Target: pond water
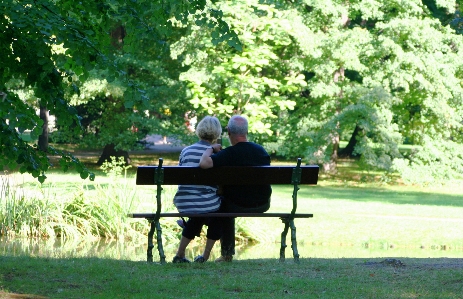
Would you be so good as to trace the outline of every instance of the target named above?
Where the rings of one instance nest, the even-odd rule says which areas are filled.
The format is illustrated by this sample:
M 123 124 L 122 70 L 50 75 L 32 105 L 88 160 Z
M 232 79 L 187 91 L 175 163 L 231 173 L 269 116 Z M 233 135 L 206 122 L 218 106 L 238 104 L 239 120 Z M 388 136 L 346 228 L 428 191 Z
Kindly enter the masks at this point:
M 110 241 L 101 239 L 93 240 L 72 240 L 50 239 L 46 240 L 13 238 L 0 238 L 0 255 L 24 255 L 38 257 L 63 258 L 78 258 L 91 257 L 138 261 L 146 261 L 146 239 L 138 242 Z M 367 244 L 360 244 L 351 243 L 347 245 L 319 243 L 298 243 L 298 251 L 301 258 L 370 258 L 387 257 L 442 258 L 463 258 L 463 247 L 450 248 L 445 246 L 436 246 L 428 248 L 409 248 L 391 247 L 385 244 L 374 246 Z M 239 260 L 264 258 L 279 259 L 280 243 L 266 243 L 262 244 L 237 246 L 235 258 Z M 186 258 L 192 259 L 201 253 L 202 245 L 193 242 L 189 247 Z M 167 261 L 171 261 L 175 253 L 177 244 L 163 245 Z M 218 257 L 220 252 L 219 245 L 217 243 L 212 252 L 212 258 Z M 292 250 L 289 243 L 286 252 L 286 259 L 292 259 Z M 159 261 L 157 246 L 153 250 L 154 260 Z

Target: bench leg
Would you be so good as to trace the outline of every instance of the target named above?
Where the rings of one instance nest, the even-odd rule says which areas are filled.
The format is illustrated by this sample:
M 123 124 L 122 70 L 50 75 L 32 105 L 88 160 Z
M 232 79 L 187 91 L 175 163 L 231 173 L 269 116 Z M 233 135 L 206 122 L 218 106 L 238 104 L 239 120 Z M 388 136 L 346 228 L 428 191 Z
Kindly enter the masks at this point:
M 150 230 L 148 234 L 148 241 L 147 258 L 147 262 L 152 263 L 153 261 L 153 255 L 152 251 L 154 247 L 153 240 L 155 230 L 157 234 L 156 240 L 157 238 L 157 243 L 158 251 L 160 256 L 160 260 L 161 264 L 165 264 L 165 255 L 163 250 L 162 239 L 162 230 L 159 221 L 160 220 L 156 221 L 152 219 L 147 219 L 150 223 Z
M 294 224 L 294 220 L 292 219 L 293 220 L 289 220 L 289 225 L 291 229 L 291 247 L 293 251 L 293 255 L 295 263 L 299 263 L 299 256 L 297 248 L 296 229 L 295 225 Z
M 286 243 L 286 238 L 289 228 L 289 223 L 287 219 L 282 219 L 282 220 L 284 224 L 284 229 L 282 233 L 281 234 L 281 239 L 280 258 L 280 262 L 284 262 L 285 260 L 285 250 L 287 246 Z
M 162 241 L 162 230 L 159 221 L 156 221 L 157 240 L 157 244 L 158 250 L 160 257 L 160 262 L 161 264 L 165 264 L 166 263 L 166 259 L 163 248 Z
M 148 219 L 148 220 L 150 224 L 150 230 L 148 234 L 148 242 L 147 257 L 147 261 L 148 263 L 152 263 L 153 262 L 153 258 L 152 249 L 154 248 L 153 241 L 153 237 L 155 230 L 156 225 L 154 220 L 152 219 Z

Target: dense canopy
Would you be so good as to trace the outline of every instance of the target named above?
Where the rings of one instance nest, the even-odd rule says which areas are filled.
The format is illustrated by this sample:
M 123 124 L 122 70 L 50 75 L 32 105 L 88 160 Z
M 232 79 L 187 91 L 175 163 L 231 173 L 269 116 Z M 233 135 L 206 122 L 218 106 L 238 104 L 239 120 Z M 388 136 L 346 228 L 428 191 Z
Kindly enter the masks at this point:
M 451 179 L 463 175 L 463 74 L 461 22 L 458 1 L 439 0 L 379 1 L 337 1 L 315 0 L 291 1 L 144 1 L 105 0 L 101 1 L 42 0 L 28 1 L 5 0 L 0 5 L 3 15 L 1 22 L 0 55 L 1 127 L 0 167 L 20 168 L 43 180 L 48 166 L 47 153 L 54 149 L 25 142 L 20 135 L 28 130 L 34 141 L 47 132 L 46 117 L 37 115 L 35 111 L 49 112 L 57 117 L 56 131 L 49 136 L 55 141 L 79 143 L 102 147 L 111 143 L 121 149 L 130 149 L 148 133 L 170 134 L 186 141 L 194 135 L 184 125 L 209 114 L 217 115 L 225 125 L 229 116 L 239 112 L 250 119 L 252 140 L 262 143 L 273 154 L 289 157 L 302 155 L 307 163 L 322 164 L 326 171 L 335 171 L 338 157 L 356 157 L 363 168 L 383 170 L 386 178 L 388 173 L 398 172 L 406 182 L 427 183 Z M 62 167 L 76 166 L 83 179 L 90 173 L 70 155 L 63 154 Z M 349 142 L 345 148 L 340 147 L 342 141 Z

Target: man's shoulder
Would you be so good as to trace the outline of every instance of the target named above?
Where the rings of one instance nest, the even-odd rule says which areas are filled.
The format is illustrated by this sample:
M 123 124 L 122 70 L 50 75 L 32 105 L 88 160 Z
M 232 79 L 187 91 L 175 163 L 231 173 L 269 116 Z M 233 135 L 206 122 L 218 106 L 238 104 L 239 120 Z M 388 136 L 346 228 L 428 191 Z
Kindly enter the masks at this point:
M 248 147 L 260 152 L 268 154 L 267 153 L 267 152 L 263 146 L 259 144 L 252 142 L 248 142 Z
M 263 149 L 265 148 L 261 145 L 253 142 L 249 142 L 252 146 L 257 147 Z
M 239 147 L 248 148 L 250 147 L 255 148 L 264 149 L 262 145 L 252 142 L 248 141 L 250 142 L 241 142 L 235 145 L 238 145 L 238 149 Z

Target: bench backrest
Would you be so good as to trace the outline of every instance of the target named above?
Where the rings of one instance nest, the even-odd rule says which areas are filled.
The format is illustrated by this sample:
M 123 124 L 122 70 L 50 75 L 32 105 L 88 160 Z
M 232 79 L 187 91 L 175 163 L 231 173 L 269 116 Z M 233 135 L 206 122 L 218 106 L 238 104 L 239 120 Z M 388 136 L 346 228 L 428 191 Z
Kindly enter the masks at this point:
M 247 185 L 270 184 L 294 184 L 292 179 L 295 166 L 254 166 L 232 167 L 225 167 L 206 169 L 202 169 L 198 167 L 178 166 L 162 166 L 163 178 L 162 185 L 178 185 L 182 184 L 195 185 Z M 139 166 L 137 170 L 136 185 L 156 185 L 155 178 L 155 172 L 158 166 Z M 301 174 L 300 180 L 297 184 L 305 184 L 316 185 L 318 180 L 319 167 L 317 165 L 299 166 Z
M 289 184 L 293 185 L 292 208 L 289 218 L 294 219 L 297 207 L 297 193 L 299 189 L 298 184 L 305 184 L 316 185 L 318 180 L 319 167 L 315 165 L 301 166 L 301 159 L 298 158 L 296 166 L 253 166 L 231 167 L 225 167 L 206 169 L 202 169 L 198 167 L 174 166 L 163 166 L 163 159 L 160 157 L 158 166 L 139 166 L 137 170 L 136 185 L 157 185 L 156 205 L 157 205 L 155 217 L 151 217 L 155 222 L 159 220 L 162 207 L 161 199 L 162 189 L 161 185 L 246 185 L 275 184 Z

